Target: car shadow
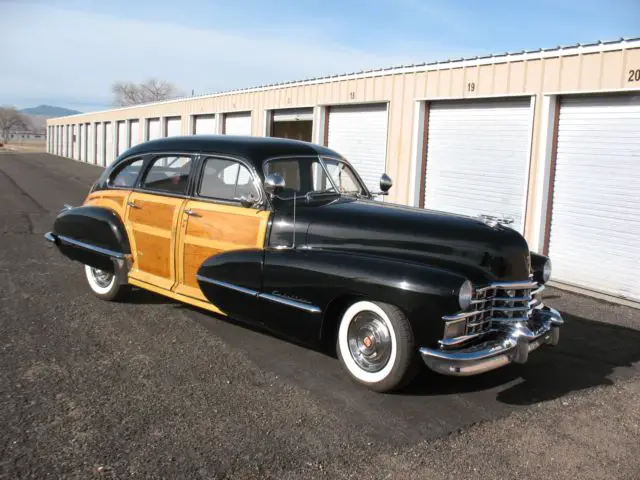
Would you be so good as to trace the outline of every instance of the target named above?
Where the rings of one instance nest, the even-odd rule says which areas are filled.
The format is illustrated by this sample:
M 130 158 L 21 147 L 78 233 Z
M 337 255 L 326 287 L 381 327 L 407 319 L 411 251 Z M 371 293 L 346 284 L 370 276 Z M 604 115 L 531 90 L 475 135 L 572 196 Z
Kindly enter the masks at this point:
M 543 347 L 530 355 L 528 363 L 523 365 L 514 364 L 482 375 L 463 378 L 441 376 L 425 370 L 416 381 L 402 393 L 406 395 L 444 395 L 490 389 L 511 384 L 497 393 L 497 401 L 514 405 L 528 405 L 561 397 L 572 392 L 603 385 L 612 385 L 617 376 L 626 376 L 620 369 L 627 369 L 627 376 L 640 372 L 640 331 L 625 327 L 596 321 L 562 312 L 565 324 L 562 328 L 559 346 L 553 348 Z
M 555 348 L 544 347 L 531 354 L 528 363 L 521 365 L 514 364 L 481 375 L 469 377 L 449 377 L 430 372 L 425 366 L 415 380 L 405 389 L 393 395 L 397 397 L 434 397 L 471 394 L 478 392 L 495 392 L 497 401 L 506 405 L 521 406 L 530 405 L 564 396 L 570 393 L 593 387 L 613 384 L 616 379 L 640 374 L 640 331 L 618 325 L 588 319 L 562 311 L 566 323 L 561 330 L 560 344 Z M 305 376 L 310 368 L 315 368 L 314 375 L 319 382 L 323 376 L 332 383 L 343 374 L 335 357 L 335 349 L 305 345 L 256 325 L 245 323 L 192 306 L 176 302 L 176 307 L 200 314 L 189 316 L 231 344 L 249 352 L 258 363 L 269 363 L 262 366 L 293 380 Z M 323 373 L 316 369 L 327 369 Z

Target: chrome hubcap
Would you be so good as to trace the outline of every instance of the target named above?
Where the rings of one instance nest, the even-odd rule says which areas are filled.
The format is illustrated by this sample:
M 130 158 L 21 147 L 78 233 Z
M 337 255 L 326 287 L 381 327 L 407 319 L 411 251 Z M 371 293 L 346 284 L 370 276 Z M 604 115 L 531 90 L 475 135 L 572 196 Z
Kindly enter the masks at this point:
M 359 367 L 368 372 L 376 372 L 382 369 L 388 363 L 391 352 L 391 336 L 388 327 L 381 317 L 375 313 L 370 311 L 365 311 L 357 314 L 352 320 L 348 328 L 347 337 L 350 353 L 353 359 Z
M 97 285 L 101 288 L 107 288 L 111 284 L 113 277 L 113 273 L 108 272 L 95 268 L 91 267 L 91 272 L 94 279 Z

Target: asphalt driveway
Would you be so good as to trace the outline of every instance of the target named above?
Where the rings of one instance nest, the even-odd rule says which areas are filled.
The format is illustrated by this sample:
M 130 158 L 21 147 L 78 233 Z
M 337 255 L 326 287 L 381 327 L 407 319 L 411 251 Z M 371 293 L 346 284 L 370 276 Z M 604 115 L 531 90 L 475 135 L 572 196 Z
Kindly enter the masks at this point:
M 567 321 L 559 348 L 535 352 L 527 365 L 512 366 L 477 377 L 458 379 L 424 373 L 410 390 L 394 395 L 374 394 L 350 382 L 330 353 L 311 350 L 150 293 L 136 290 L 128 303 L 102 303 L 88 292 L 80 265 L 68 261 L 46 245 L 42 237 L 63 203 L 79 204 L 101 169 L 47 154 L 0 152 L 0 313 L 0 478 L 511 478 L 640 478 L 640 311 L 553 289 L 547 290 L 545 303 L 562 311 Z

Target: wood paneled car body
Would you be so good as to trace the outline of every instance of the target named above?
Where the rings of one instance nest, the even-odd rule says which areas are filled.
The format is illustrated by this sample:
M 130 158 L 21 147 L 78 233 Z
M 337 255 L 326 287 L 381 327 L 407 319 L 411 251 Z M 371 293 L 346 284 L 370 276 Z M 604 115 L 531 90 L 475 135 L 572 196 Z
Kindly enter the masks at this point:
M 63 254 L 84 264 L 89 287 L 102 299 L 112 300 L 122 296 L 130 286 L 140 287 L 221 314 L 258 325 L 308 344 L 336 344 L 337 355 L 347 373 L 356 381 L 378 391 L 397 390 L 412 379 L 421 360 L 434 371 L 450 375 L 474 375 L 514 362 L 526 362 L 529 352 L 542 345 L 557 345 L 562 317 L 554 310 L 543 306 L 538 296 L 550 276 L 550 260 L 530 252 L 522 235 L 499 223 L 376 201 L 348 161 L 334 151 L 311 143 L 269 138 L 220 136 L 191 136 L 154 140 L 129 149 L 104 171 L 81 206 L 63 210 L 46 236 Z M 390 179 L 383 174 L 379 196 L 391 187 Z

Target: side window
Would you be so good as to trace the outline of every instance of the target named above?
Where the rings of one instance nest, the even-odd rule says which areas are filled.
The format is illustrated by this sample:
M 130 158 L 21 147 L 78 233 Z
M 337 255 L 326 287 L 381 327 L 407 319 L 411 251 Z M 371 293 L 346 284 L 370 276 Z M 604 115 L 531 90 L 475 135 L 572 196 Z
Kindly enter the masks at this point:
M 238 200 L 242 197 L 252 198 L 256 199 L 260 196 L 249 170 L 243 165 L 233 160 L 214 158 L 207 158 L 204 163 L 201 183 L 198 190 L 199 196 L 228 200 Z
M 150 190 L 178 194 L 185 194 L 187 191 L 188 180 L 193 161 L 191 157 L 183 156 L 163 156 L 155 158 L 152 162 L 142 182 L 141 187 Z
M 143 159 L 138 159 L 124 165 L 111 175 L 108 181 L 108 187 L 133 188 L 143 165 Z

